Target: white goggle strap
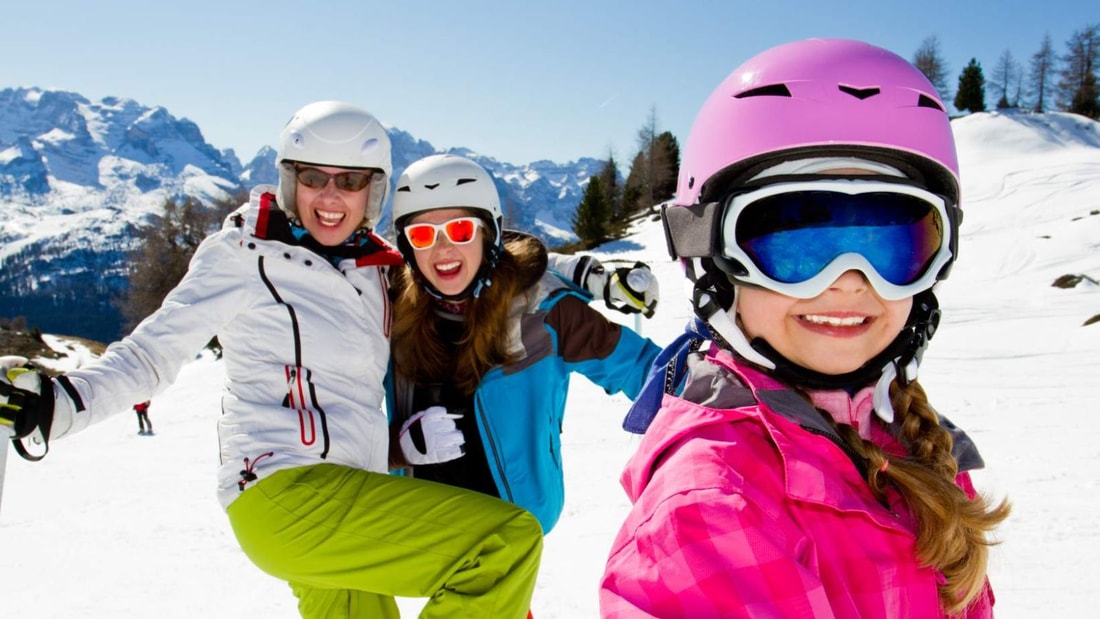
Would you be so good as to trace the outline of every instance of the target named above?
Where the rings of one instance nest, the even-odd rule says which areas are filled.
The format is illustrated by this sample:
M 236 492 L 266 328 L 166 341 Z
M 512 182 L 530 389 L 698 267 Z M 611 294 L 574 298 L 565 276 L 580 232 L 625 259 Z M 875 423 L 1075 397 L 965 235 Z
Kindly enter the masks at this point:
M 736 315 L 737 299 L 739 295 L 739 287 L 734 286 L 734 301 L 729 310 L 717 310 L 704 319 L 713 330 L 721 337 L 739 354 L 747 360 L 759 366 L 772 370 L 776 369 L 776 364 L 751 346 L 746 336 L 732 317 Z

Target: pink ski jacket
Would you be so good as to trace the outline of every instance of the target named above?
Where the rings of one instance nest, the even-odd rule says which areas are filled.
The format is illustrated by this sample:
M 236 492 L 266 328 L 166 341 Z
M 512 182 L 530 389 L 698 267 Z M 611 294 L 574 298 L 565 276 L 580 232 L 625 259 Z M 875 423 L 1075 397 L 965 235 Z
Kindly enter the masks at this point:
M 665 394 L 662 407 L 622 475 L 622 483 L 634 506 L 613 544 L 600 591 L 601 615 L 606 618 L 807 618 L 884 619 L 945 617 L 936 592 L 941 575 L 916 559 L 914 520 L 896 492 L 884 505 L 875 499 L 855 461 L 840 446 L 830 424 L 800 395 L 735 360 L 726 352 L 713 349 L 705 356 L 689 356 L 688 381 L 679 397 Z M 955 453 L 962 471 L 981 467 L 981 460 L 969 439 L 943 418 L 942 422 L 955 436 Z M 963 615 L 966 619 L 992 617 L 993 596 L 988 586 Z M 871 439 L 891 453 L 904 452 L 887 425 L 878 421 Z M 974 493 L 968 474 L 961 471 L 957 481 L 968 493 Z

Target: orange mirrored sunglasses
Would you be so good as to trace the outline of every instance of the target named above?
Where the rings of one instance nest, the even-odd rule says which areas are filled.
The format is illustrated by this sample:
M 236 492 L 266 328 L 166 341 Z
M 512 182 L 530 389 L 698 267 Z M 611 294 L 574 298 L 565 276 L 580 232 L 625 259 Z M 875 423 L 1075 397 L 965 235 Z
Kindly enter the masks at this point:
M 402 232 L 414 249 L 419 250 L 425 250 L 431 248 L 436 242 L 438 238 L 438 232 L 442 232 L 453 245 L 465 245 L 475 240 L 477 229 L 484 224 L 478 217 L 460 217 L 439 224 L 425 223 L 415 223 L 405 226 Z

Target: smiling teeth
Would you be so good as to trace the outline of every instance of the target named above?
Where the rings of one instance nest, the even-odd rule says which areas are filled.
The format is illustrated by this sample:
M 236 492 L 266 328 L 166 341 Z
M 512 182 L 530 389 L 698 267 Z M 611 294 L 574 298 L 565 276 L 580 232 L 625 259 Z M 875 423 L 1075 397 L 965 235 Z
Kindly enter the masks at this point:
M 863 324 L 867 319 L 864 317 L 855 316 L 847 317 L 836 317 L 817 315 L 804 315 L 802 319 L 812 323 L 833 326 L 844 327 L 857 326 Z
M 320 211 L 316 211 L 319 220 L 327 224 L 336 224 L 343 220 L 345 214 L 341 213 L 335 213 Z
M 447 272 L 457 270 L 461 266 L 461 262 L 453 262 L 451 263 L 440 264 L 436 266 L 437 271 L 442 272 Z

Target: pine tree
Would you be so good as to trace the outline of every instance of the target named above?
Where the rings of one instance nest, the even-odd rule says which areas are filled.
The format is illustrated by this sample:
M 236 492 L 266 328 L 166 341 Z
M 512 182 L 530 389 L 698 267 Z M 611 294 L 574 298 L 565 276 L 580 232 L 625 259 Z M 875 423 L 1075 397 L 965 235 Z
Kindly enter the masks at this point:
M 593 246 L 609 239 L 611 223 L 610 218 L 611 210 L 600 176 L 591 176 L 582 199 L 575 212 L 572 221 L 573 230 L 583 243 L 589 246 Z
M 1096 111 L 1100 104 L 1097 100 L 1097 73 L 1100 68 L 1100 25 L 1094 24 L 1074 33 L 1067 45 L 1067 54 L 1062 58 L 1063 66 L 1058 86 L 1062 109 L 1097 119 Z
M 656 126 L 656 113 L 653 109 L 646 125 L 638 131 L 639 150 L 632 163 L 625 184 L 623 194 L 623 212 L 627 215 L 651 210 L 658 204 L 671 197 L 675 191 L 680 162 L 680 149 L 677 139 L 668 131 L 658 133 Z
M 985 82 L 981 67 L 974 57 L 959 76 L 958 89 L 954 101 L 954 105 L 957 109 L 967 111 L 972 113 L 985 111 Z
M 622 196 L 622 185 L 619 179 L 618 165 L 612 153 L 609 153 L 606 161 L 599 174 L 607 202 L 610 208 L 611 216 L 613 220 L 622 218 L 623 213 Z
M 1095 120 L 1100 119 L 1100 93 L 1098 93 L 1097 80 L 1094 74 L 1088 74 L 1080 88 L 1075 95 L 1070 107 L 1070 111 L 1091 118 Z
M 645 151 L 639 150 L 633 159 L 624 183 L 622 203 L 622 212 L 625 217 L 639 210 L 648 199 L 649 192 L 648 185 L 648 159 Z
M 654 147 L 652 156 L 657 163 L 652 166 L 654 170 L 652 204 L 646 205 L 650 208 L 672 197 L 675 193 L 680 164 L 680 151 L 678 142 L 671 132 L 666 131 L 657 136 Z
M 629 220 L 624 214 L 623 197 L 623 185 L 621 181 L 617 163 L 614 158 L 613 154 L 609 153 L 608 158 L 598 175 L 600 180 L 602 190 L 609 212 L 609 234 L 611 238 L 620 238 L 625 235 Z
M 192 199 L 179 203 L 170 200 L 165 203 L 162 216 L 152 216 L 152 223 L 138 230 L 138 247 L 131 253 L 127 289 L 116 301 L 125 321 L 124 329 L 129 330 L 160 306 L 168 292 L 177 285 L 187 271 L 191 257 L 204 238 L 217 229 L 224 218 L 238 202 L 239 197 L 222 204 L 208 207 Z

